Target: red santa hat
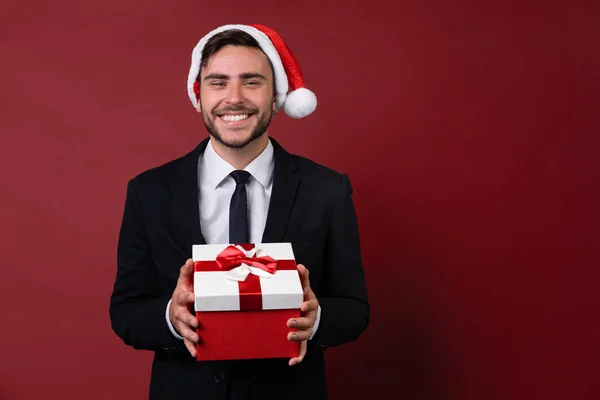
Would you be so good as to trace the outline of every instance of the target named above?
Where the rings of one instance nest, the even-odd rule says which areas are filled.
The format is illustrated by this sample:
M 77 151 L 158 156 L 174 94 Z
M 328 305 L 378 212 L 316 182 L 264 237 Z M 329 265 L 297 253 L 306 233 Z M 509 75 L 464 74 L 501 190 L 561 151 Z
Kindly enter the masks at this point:
M 200 71 L 202 52 L 207 41 L 216 34 L 225 31 L 235 29 L 243 31 L 251 35 L 258 43 L 273 65 L 276 96 L 276 107 L 277 111 L 283 108 L 287 115 L 294 118 L 302 118 L 309 115 L 316 109 L 317 101 L 315 94 L 306 88 L 303 76 L 298 62 L 287 46 L 276 31 L 263 25 L 238 25 L 232 24 L 219 27 L 211 31 L 201 39 L 192 52 L 191 66 L 188 77 L 187 87 L 189 98 L 196 109 L 198 105 L 199 91 L 197 81 Z

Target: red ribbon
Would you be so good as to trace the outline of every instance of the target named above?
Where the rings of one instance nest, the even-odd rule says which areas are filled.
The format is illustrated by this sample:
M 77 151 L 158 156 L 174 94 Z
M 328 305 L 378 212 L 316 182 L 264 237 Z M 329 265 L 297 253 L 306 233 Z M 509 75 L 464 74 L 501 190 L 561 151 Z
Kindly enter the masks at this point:
M 227 271 L 239 266 L 243 263 L 247 264 L 273 274 L 278 270 L 297 270 L 297 268 L 295 260 L 276 260 L 269 256 L 257 257 L 249 257 L 239 249 L 234 246 L 230 245 L 223 250 L 217 257 L 215 261 L 196 261 L 194 264 L 194 271 Z M 260 284 L 260 278 L 253 274 L 249 274 L 244 281 L 238 281 L 238 285 L 240 296 L 240 311 L 262 310 L 262 292 Z M 243 246 L 247 251 L 254 247 L 251 245 Z
M 234 246 L 230 245 L 219 254 L 216 259 L 217 264 L 221 270 L 230 270 L 241 265 L 242 263 L 247 264 L 265 271 L 273 275 L 277 269 L 278 261 L 269 256 L 257 257 L 255 255 L 252 257 L 247 257 L 246 253 Z

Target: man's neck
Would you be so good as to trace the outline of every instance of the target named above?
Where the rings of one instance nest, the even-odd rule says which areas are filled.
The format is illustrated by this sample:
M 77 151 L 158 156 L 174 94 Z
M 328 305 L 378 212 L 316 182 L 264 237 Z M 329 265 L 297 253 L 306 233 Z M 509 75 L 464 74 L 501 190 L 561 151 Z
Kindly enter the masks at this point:
M 228 147 L 211 137 L 211 144 L 217 154 L 235 168 L 239 170 L 242 170 L 264 151 L 268 143 L 268 136 L 266 131 L 261 137 L 249 143 L 241 149 Z

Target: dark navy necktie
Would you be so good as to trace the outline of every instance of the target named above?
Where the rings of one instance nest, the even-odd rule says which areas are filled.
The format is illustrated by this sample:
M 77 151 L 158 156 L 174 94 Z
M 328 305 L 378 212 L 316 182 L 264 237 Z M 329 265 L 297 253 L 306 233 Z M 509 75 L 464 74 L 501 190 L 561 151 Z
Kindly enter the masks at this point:
M 229 219 L 229 244 L 240 244 L 249 243 L 248 222 L 247 193 L 245 184 L 251 175 L 247 171 L 237 170 L 230 173 L 236 183 L 236 187 L 231 199 Z

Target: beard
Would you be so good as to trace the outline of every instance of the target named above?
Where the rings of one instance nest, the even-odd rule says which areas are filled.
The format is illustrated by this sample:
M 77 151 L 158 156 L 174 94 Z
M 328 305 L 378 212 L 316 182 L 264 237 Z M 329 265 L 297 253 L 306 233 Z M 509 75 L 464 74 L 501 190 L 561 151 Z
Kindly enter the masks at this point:
M 205 112 L 203 107 L 202 110 L 202 117 L 207 130 L 211 136 L 226 147 L 241 149 L 253 141 L 261 137 L 267 130 L 272 118 L 272 110 L 269 108 L 267 112 L 259 113 L 259 109 L 255 108 L 241 107 L 227 107 L 222 109 L 214 110 L 210 113 L 213 119 L 212 119 Z M 226 140 L 219 132 L 214 122 L 221 115 L 228 112 L 239 112 L 251 115 L 257 115 L 258 122 L 248 137 L 240 141 L 230 140 Z

